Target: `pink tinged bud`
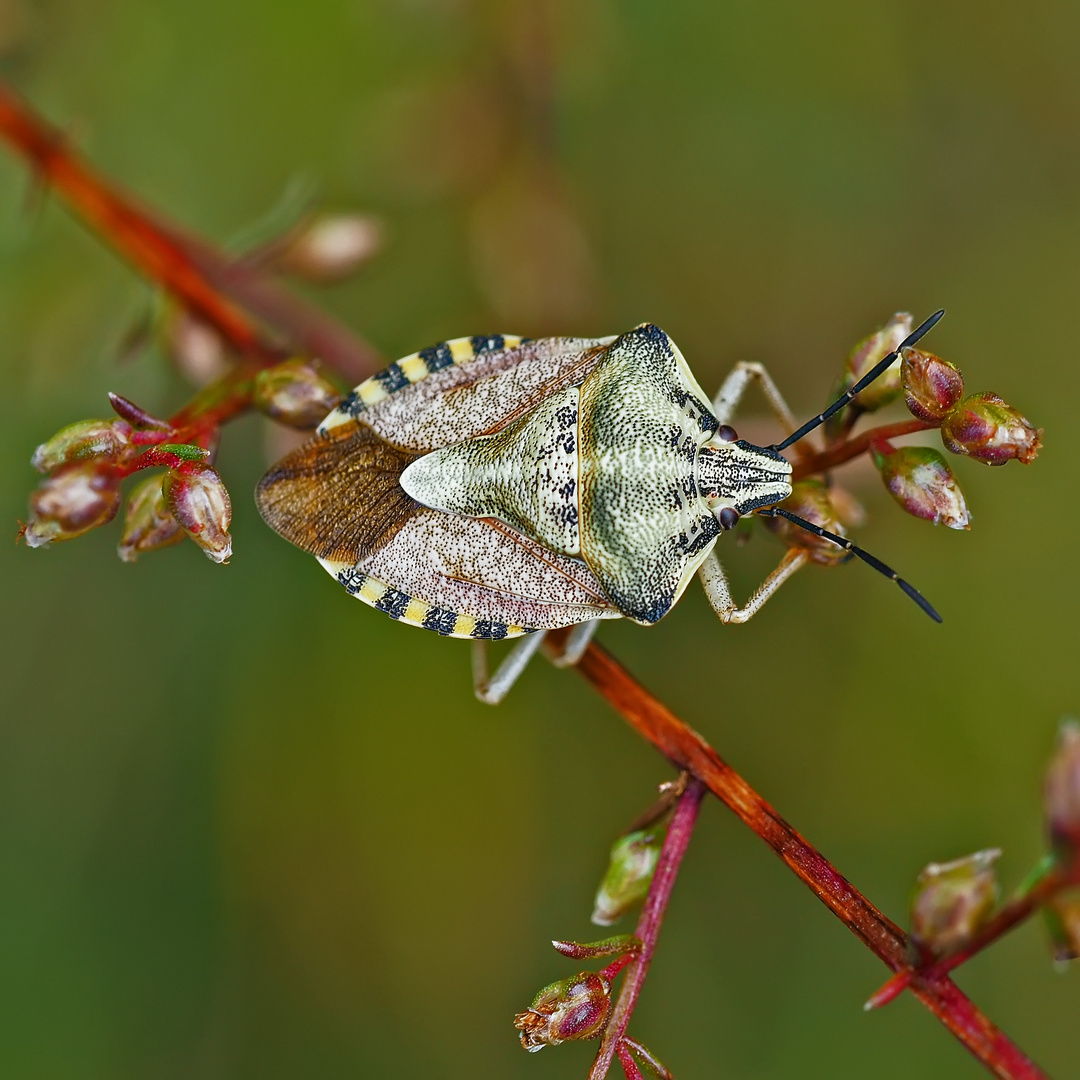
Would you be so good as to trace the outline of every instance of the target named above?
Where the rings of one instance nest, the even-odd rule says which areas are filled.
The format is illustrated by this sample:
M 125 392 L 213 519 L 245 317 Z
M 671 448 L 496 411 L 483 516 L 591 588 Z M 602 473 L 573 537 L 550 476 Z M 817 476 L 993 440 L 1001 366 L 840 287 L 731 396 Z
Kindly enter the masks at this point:
M 908 313 L 896 313 L 883 328 L 857 344 L 849 355 L 845 368 L 844 388 L 852 386 L 888 354 L 896 349 L 912 331 L 912 316 Z M 900 393 L 900 361 L 898 357 L 896 363 L 855 398 L 853 404 L 857 410 L 862 412 L 875 411 L 894 400 Z
M 887 453 L 875 452 L 874 457 L 886 487 L 902 508 L 914 516 L 955 529 L 969 529 L 970 516 L 962 493 L 950 468 L 941 454 L 930 447 L 904 447 Z
M 112 472 L 91 462 L 66 466 L 53 473 L 30 496 L 31 518 L 24 531 L 23 539 L 30 548 L 45 546 L 51 542 L 72 539 L 112 520 L 121 503 L 120 480 Z
M 216 329 L 183 307 L 171 303 L 165 311 L 161 328 L 163 347 L 183 374 L 196 386 L 204 386 L 223 376 L 229 370 L 229 357 L 226 343 Z
M 591 918 L 594 924 L 605 926 L 612 924 L 643 900 L 647 894 L 655 871 L 666 831 L 666 825 L 662 823 L 647 829 L 634 831 L 617 839 L 611 849 L 608 868 L 596 896 L 594 908 Z
M 232 541 L 228 531 L 231 520 L 231 502 L 226 488 L 218 474 L 209 466 L 193 462 L 168 471 L 162 482 L 162 490 L 166 509 L 176 520 L 187 535 L 202 548 L 207 557 L 217 563 L 225 563 L 232 555 Z
M 112 463 L 119 461 L 130 448 L 130 427 L 122 421 L 96 420 L 86 420 L 67 426 L 36 449 L 31 460 L 32 466 L 40 472 L 48 473 L 64 465 L 93 458 L 99 458 Z
M 514 1025 L 521 1033 L 522 1047 L 531 1053 L 537 1051 L 548 1045 L 554 1046 L 566 1041 L 592 1039 L 601 1035 L 610 1017 L 612 1006 L 609 982 L 598 973 L 582 972 L 575 976 L 551 984 L 540 991 L 528 1010 L 515 1016 Z
M 255 379 L 253 401 L 256 407 L 275 420 L 302 429 L 314 428 L 337 406 L 342 396 L 336 388 L 319 374 L 313 362 L 303 358 L 294 358 L 260 372 Z
M 294 238 L 288 241 L 277 261 L 281 269 L 298 277 L 318 283 L 331 283 L 345 279 L 366 264 L 382 246 L 383 230 L 374 218 L 359 214 L 341 214 L 318 217 L 298 231 Z
M 797 515 L 824 529 L 842 536 L 846 536 L 845 529 L 836 508 L 832 503 L 829 489 L 821 479 L 812 478 L 798 481 L 793 485 L 792 495 L 780 505 Z M 805 551 L 814 562 L 829 565 L 846 561 L 851 556 L 833 542 L 817 536 L 780 517 L 766 519 L 766 527 L 790 547 Z
M 1061 725 L 1057 748 L 1044 779 L 1044 810 L 1052 840 L 1075 858 L 1080 859 L 1080 723 L 1069 721 Z
M 1034 460 L 1041 446 L 1042 429 L 1035 429 L 1024 417 L 993 393 L 982 393 L 970 397 L 948 414 L 941 427 L 941 436 L 946 449 L 953 453 L 969 456 L 988 465 L 1001 465 L 1014 458 L 1025 464 Z
M 975 933 L 990 917 L 998 896 L 998 888 L 993 864 L 1001 855 L 1000 849 L 988 849 L 945 864 L 930 863 L 918 877 L 911 908 L 912 940 L 916 947 L 933 955 L 941 955 L 961 945 Z
M 133 488 L 126 506 L 123 536 L 118 545 L 118 555 L 124 562 L 133 562 L 142 554 L 171 545 L 183 539 L 184 533 L 179 524 L 166 507 L 162 487 L 162 476 L 155 475 L 142 480 Z
M 928 423 L 940 424 L 946 416 L 962 399 L 964 388 L 964 381 L 959 369 L 933 354 L 911 347 L 902 350 L 901 379 L 908 409 L 915 417 Z

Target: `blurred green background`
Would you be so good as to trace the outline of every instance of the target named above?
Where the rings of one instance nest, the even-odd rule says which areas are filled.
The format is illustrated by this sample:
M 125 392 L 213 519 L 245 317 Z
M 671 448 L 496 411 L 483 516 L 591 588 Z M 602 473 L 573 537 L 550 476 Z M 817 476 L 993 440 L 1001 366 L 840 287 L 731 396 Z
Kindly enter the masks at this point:
M 299 177 L 317 182 L 326 206 L 378 213 L 390 241 L 361 277 L 317 297 L 393 358 L 447 337 L 488 331 L 603 335 L 655 320 L 673 336 L 710 392 L 737 358 L 766 361 L 801 415 L 819 410 L 847 348 L 898 310 L 950 310 L 930 346 L 965 369 L 970 390 L 995 389 L 1046 430 L 1046 450 L 1031 468 L 956 464 L 975 519 L 970 534 L 934 529 L 897 511 L 871 474 L 850 480 L 872 515 L 859 539 L 916 583 L 946 615 L 939 629 L 864 566 L 802 573 L 747 627 L 722 628 L 695 587 L 660 626 L 606 625 L 600 639 L 700 731 L 888 914 L 903 921 L 909 886 L 923 863 L 998 844 L 1009 888 L 1041 853 L 1040 780 L 1060 715 L 1077 708 L 1076 299 L 1080 285 L 1080 7 L 1072 0 L 942 1 L 344 0 L 0 0 L 2 69 L 110 174 L 187 226 L 225 242 L 265 215 Z M 113 555 L 117 525 L 42 553 L 0 543 L 4 619 L 0 668 L 0 1073 L 14 1078 L 583 1077 L 593 1045 L 522 1054 L 509 1021 L 541 985 L 572 970 L 545 942 L 597 934 L 586 921 L 608 844 L 671 772 L 575 675 L 537 663 L 498 710 L 473 701 L 466 644 L 409 629 L 349 600 L 315 563 L 265 530 L 248 495 L 267 460 L 264 425 L 251 417 L 227 429 L 219 463 L 236 501 L 234 561 L 219 569 L 188 543 L 124 566 Z M 707 803 L 633 1028 L 682 1077 L 977 1077 L 980 1069 L 913 999 L 868 1016 L 859 1007 L 886 972 L 723 807 Z M 191 392 L 159 355 L 119 367 L 116 346 L 146 301 L 137 279 L 52 203 L 26 214 L 27 171 L 5 152 L 0 155 L 0 521 L 24 517 L 32 447 L 70 420 L 105 414 L 107 389 L 167 413 Z M 1080 972 L 1054 973 L 1037 923 L 1026 926 L 960 972 L 959 983 L 1055 1077 L 1080 1076 Z M 779 555 L 769 538 L 723 553 L 743 597 Z

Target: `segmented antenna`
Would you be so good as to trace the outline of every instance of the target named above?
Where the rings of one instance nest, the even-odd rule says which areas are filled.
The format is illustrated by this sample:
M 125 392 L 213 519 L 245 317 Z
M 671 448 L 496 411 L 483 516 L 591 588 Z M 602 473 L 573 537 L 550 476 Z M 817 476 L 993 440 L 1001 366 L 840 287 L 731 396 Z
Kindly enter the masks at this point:
M 924 597 L 912 586 L 897 575 L 895 571 L 872 555 L 845 538 L 830 532 L 788 511 L 778 507 L 756 511 L 761 516 L 781 516 L 808 531 L 830 541 L 847 550 L 890 579 L 928 615 L 938 623 L 942 623 L 942 618 Z M 921 326 L 920 331 L 925 332 Z
M 807 422 L 780 443 L 772 445 L 769 449 L 780 452 L 801 439 L 846 405 L 859 393 L 888 369 L 902 350 L 915 344 L 936 325 L 946 312 L 942 309 L 933 314 L 909 335 L 897 348 L 882 359 L 864 376 L 834 402 L 822 413 Z

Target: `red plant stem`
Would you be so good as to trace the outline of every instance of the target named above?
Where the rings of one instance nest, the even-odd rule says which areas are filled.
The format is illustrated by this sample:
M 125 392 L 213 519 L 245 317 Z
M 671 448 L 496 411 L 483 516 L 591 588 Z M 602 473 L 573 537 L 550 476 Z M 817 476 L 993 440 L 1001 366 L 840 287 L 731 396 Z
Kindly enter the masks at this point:
M 576 669 L 602 694 L 637 732 L 647 739 L 676 766 L 700 780 L 769 846 L 836 916 L 894 971 L 912 970 L 912 991 L 988 1070 L 1004 1080 L 1046 1080 L 1046 1075 L 953 984 L 947 975 L 921 972 L 911 969 L 905 935 L 787 822 L 697 734 L 647 691 L 603 648 L 592 643 Z M 552 648 L 559 648 L 558 635 L 552 635 Z
M 37 114 L 11 87 L 0 80 L 0 136 L 29 161 L 38 176 L 59 193 L 79 216 L 148 278 L 168 290 L 196 314 L 215 327 L 238 353 L 260 360 L 263 367 L 282 358 L 281 350 L 273 346 L 240 308 L 245 308 L 282 333 L 294 348 L 310 352 L 348 376 L 360 378 L 382 366 L 377 352 L 342 324 L 284 291 L 251 267 L 242 266 L 203 241 L 187 236 L 105 180 L 72 151 L 62 133 Z
M 902 436 L 933 429 L 937 426 L 914 418 L 870 429 L 853 439 L 837 444 L 794 463 L 792 474 L 793 481 L 832 469 L 866 452 L 874 441 L 884 441 Z
M 694 829 L 706 785 L 695 778 L 690 780 L 677 803 L 663 843 L 654 874 L 635 932 L 643 944 L 627 967 L 619 995 L 589 1075 L 589 1080 L 602 1080 L 607 1074 L 613 1058 L 622 1045 L 622 1040 L 644 983 L 658 939 L 664 916 L 678 873 L 679 868 Z
M 643 1080 L 643 1076 L 632 1056 L 629 1048 L 625 1042 L 620 1041 L 615 1047 L 615 1052 L 617 1055 L 627 1080 Z

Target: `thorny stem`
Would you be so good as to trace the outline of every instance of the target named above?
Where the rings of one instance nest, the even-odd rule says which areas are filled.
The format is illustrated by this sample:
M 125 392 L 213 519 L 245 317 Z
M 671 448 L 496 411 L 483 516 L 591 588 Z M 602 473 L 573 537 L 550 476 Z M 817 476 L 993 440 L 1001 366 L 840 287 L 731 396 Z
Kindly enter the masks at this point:
M 280 290 L 250 266 L 242 267 L 200 240 L 187 236 L 138 206 L 73 155 L 62 134 L 34 112 L 10 87 L 0 80 L 0 136 L 29 161 L 38 177 L 59 192 L 87 224 L 152 280 L 212 325 L 242 358 L 233 371 L 204 390 L 172 417 L 173 428 L 203 434 L 249 407 L 253 375 L 284 355 L 241 309 L 257 314 L 264 323 L 344 374 L 363 375 L 377 367 L 377 354 L 350 331 Z M 650 694 L 604 650 L 593 643 L 577 668 L 636 730 L 673 762 L 695 778 L 679 805 L 696 815 L 703 784 L 761 837 L 839 919 L 895 972 L 910 973 L 911 990 L 993 1074 L 1006 1080 L 1045 1080 L 1045 1075 L 948 979 L 947 970 L 915 970 L 908 960 L 905 936 L 769 806 L 709 745 Z M 795 479 L 830 469 L 865 452 L 874 439 L 886 439 L 927 429 L 930 425 L 913 420 L 874 429 L 796 463 Z M 637 998 L 648 962 L 631 972 L 640 973 L 631 998 L 627 979 L 616 1008 L 626 1001 L 626 1019 Z M 675 859 L 663 902 L 656 907 L 650 958 L 678 863 Z M 1021 906 L 1008 910 L 1009 926 L 1029 914 L 1032 908 Z M 557 647 L 561 635 L 553 632 L 550 643 Z M 686 828 L 679 859 L 690 834 Z
M 679 798 L 665 837 L 649 891 L 635 931 L 642 945 L 627 967 L 619 995 L 589 1075 L 589 1080 L 602 1080 L 607 1074 L 613 1058 L 622 1046 L 623 1037 L 645 980 L 658 939 L 665 911 L 673 889 L 680 865 L 693 831 L 702 799 L 706 789 L 700 780 L 692 778 Z
M 989 1071 L 1003 1080 L 1046 1080 L 1046 1074 L 985 1016 L 945 974 L 912 970 L 905 934 L 852 885 L 697 734 L 640 685 L 608 652 L 593 642 L 576 668 L 609 702 L 633 728 L 656 746 L 677 768 L 685 769 L 701 781 L 768 845 L 811 890 L 866 946 L 895 972 L 911 971 L 911 990 Z M 559 648 L 558 635 L 553 636 L 552 647 Z

